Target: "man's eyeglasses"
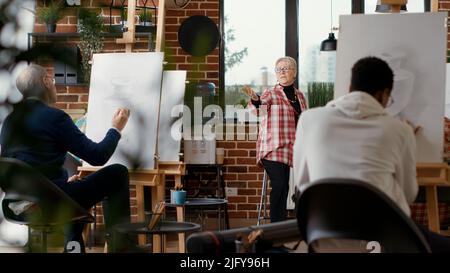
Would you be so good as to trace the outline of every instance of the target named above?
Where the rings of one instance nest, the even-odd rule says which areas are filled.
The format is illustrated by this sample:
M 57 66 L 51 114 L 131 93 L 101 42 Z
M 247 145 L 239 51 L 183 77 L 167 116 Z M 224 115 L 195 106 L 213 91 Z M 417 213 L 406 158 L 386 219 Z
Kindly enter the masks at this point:
M 55 85 L 56 81 L 55 78 L 54 78 L 50 76 L 46 76 L 46 78 L 50 79 L 53 85 L 54 83 Z
M 386 105 L 387 108 L 393 105 L 394 104 L 394 100 L 392 96 L 393 95 L 390 95 L 388 101 Z
M 283 67 L 281 68 L 275 68 L 275 72 L 278 73 L 284 72 L 282 73 L 284 73 L 290 70 L 292 70 L 291 68 L 287 67 Z

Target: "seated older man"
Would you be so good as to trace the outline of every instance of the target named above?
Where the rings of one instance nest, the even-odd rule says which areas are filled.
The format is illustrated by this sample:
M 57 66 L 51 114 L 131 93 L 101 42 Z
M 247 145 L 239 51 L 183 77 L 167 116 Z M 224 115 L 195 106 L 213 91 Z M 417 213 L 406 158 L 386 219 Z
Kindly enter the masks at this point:
M 107 232 L 111 232 L 111 228 L 116 224 L 130 222 L 129 180 L 127 167 L 116 164 L 105 167 L 93 174 L 82 179 L 77 176 L 69 177 L 63 166 L 68 151 L 94 166 L 104 165 L 113 154 L 121 137 L 121 132 L 128 120 L 130 110 L 124 109 L 118 109 L 112 119 L 112 124 L 102 141 L 95 143 L 85 136 L 75 125 L 69 115 L 63 111 L 51 106 L 56 102 L 57 93 L 54 80 L 43 67 L 36 65 L 29 65 L 17 78 L 17 87 L 23 96 L 23 101 L 14 105 L 13 111 L 5 120 L 0 134 L 1 156 L 18 159 L 27 163 L 42 173 L 83 207 L 87 209 L 103 200 L 103 207 Z M 65 236 L 66 243 L 72 241 L 79 241 L 83 253 L 85 249 L 82 236 L 83 224 L 75 224 L 67 228 Z M 110 245 L 114 250 L 120 251 L 128 248 L 126 238 L 117 238 L 117 244 L 112 245 L 112 239 Z

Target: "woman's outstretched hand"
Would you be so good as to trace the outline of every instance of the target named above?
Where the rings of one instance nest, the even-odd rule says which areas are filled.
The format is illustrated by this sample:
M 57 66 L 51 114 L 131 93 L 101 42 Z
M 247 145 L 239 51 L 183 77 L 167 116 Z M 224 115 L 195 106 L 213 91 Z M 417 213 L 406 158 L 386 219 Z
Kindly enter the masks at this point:
M 250 97 L 251 97 L 252 100 L 258 101 L 259 99 L 259 98 L 256 94 L 256 93 L 253 89 L 248 86 L 244 86 L 242 89 L 242 91 Z

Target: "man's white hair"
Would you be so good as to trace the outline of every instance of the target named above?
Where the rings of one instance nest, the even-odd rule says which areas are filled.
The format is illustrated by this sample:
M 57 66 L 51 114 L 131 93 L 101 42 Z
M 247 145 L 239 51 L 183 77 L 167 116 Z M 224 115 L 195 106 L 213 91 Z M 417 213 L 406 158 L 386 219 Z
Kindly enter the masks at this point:
M 44 79 L 47 74 L 46 69 L 39 65 L 33 64 L 25 68 L 20 74 L 17 78 L 16 83 L 17 88 L 23 95 L 24 99 L 30 97 L 35 97 L 41 99 L 46 99 L 48 90 L 44 83 Z

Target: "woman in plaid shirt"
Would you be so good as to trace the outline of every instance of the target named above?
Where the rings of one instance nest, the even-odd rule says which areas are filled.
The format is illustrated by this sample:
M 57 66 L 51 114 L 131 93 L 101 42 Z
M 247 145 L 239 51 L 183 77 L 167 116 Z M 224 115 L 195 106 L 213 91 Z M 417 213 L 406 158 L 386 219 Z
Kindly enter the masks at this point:
M 290 167 L 292 167 L 292 154 L 296 131 L 296 125 L 301 113 L 306 110 L 306 102 L 302 93 L 294 87 L 294 84 L 297 72 L 297 65 L 295 60 L 290 57 L 282 57 L 276 61 L 276 66 L 275 71 L 278 82 L 274 88 L 265 90 L 261 96 L 257 95 L 254 90 L 247 86 L 243 88 L 244 92 L 252 98 L 248 105 L 262 117 L 257 145 L 257 163 L 264 168 L 270 178 L 272 190 L 270 194 L 270 216 L 271 222 L 276 222 L 285 220 L 287 216 L 287 200 L 289 188 L 289 181 Z

